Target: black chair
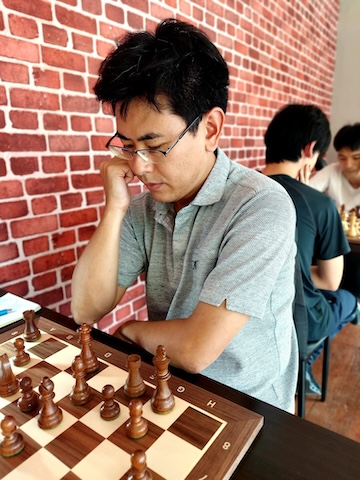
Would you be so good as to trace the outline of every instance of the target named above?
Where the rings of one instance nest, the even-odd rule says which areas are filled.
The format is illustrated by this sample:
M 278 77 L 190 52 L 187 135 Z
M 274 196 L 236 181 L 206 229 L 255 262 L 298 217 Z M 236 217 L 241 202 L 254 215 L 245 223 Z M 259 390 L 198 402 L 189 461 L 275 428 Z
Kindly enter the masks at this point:
M 326 399 L 328 380 L 330 356 L 330 337 L 327 336 L 316 342 L 308 342 L 308 321 L 300 265 L 298 259 L 296 259 L 295 266 L 295 294 L 293 310 L 294 314 L 294 319 L 298 342 L 299 350 L 299 368 L 297 394 L 297 413 L 299 417 L 305 418 L 305 391 L 306 369 L 306 362 L 310 355 L 324 342 L 323 355 L 322 377 L 321 390 L 321 400 L 323 403 Z

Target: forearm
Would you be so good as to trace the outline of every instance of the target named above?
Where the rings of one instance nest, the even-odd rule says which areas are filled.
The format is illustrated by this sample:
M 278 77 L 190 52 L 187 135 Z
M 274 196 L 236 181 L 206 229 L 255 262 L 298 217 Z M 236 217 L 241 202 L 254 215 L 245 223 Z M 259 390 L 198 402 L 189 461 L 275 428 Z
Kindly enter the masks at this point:
M 314 284 L 318 289 L 323 290 L 329 290 L 334 291 L 338 289 L 340 285 L 342 277 L 343 270 L 339 265 L 339 268 L 333 270 L 331 275 L 324 271 L 317 265 L 313 265 L 311 268 L 311 276 Z
M 119 245 L 121 225 L 123 220 L 124 214 L 117 212 L 104 211 L 104 215 L 97 229 L 82 254 L 74 271 L 72 283 L 72 303 L 71 307 L 74 318 L 77 323 L 94 323 L 116 306 Z

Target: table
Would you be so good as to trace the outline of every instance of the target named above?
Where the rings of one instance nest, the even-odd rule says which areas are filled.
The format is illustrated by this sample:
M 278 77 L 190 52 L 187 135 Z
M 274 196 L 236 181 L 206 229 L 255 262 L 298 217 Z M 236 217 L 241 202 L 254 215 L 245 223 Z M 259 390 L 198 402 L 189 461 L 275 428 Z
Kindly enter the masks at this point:
M 349 244 L 351 248 L 351 252 L 344 256 L 344 273 L 342 282 L 340 287 L 349 291 L 355 295 L 360 300 L 360 238 L 348 238 Z
M 200 375 L 189 374 L 173 367 L 172 372 L 176 376 L 241 405 L 246 408 L 258 413 L 264 417 L 264 425 L 246 454 L 231 477 L 232 480 L 291 480 L 295 479 L 330 480 L 353 480 L 358 477 L 360 470 L 360 444 L 298 417 L 289 414 L 270 405 L 227 387 Z M 122 341 L 99 330 L 93 329 L 92 335 L 94 339 L 125 353 L 134 353 L 134 347 Z M 72 320 L 49 309 L 43 308 L 38 313 L 54 322 L 75 330 L 76 326 Z M 145 362 L 151 363 L 151 356 L 140 349 L 136 349 Z

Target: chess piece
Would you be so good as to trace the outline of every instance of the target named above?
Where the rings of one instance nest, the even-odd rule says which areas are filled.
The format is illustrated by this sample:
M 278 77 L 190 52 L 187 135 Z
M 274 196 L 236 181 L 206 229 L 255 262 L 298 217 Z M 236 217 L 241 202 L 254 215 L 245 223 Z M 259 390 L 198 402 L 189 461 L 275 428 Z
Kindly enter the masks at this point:
M 33 342 L 37 340 L 41 337 L 41 334 L 35 323 L 35 311 L 33 310 L 28 310 L 23 312 L 23 316 L 25 323 L 24 333 L 23 336 L 26 342 Z
M 72 364 L 73 377 L 75 378 L 75 384 L 70 393 L 69 396 L 70 399 L 74 405 L 83 405 L 89 402 L 92 396 L 91 390 L 85 379 L 86 375 L 85 363 L 80 355 L 77 355 L 74 360 Z
M 129 373 L 128 377 L 124 386 L 124 392 L 128 397 L 133 398 L 139 397 L 145 393 L 146 387 L 144 382 L 140 374 L 141 357 L 136 354 L 132 354 L 127 357 L 127 366 Z
M 346 233 L 347 236 L 350 237 L 355 237 L 358 235 L 357 228 L 357 219 L 355 210 L 353 210 L 350 212 L 349 219 L 349 227 L 347 232 Z
M 126 428 L 126 432 L 129 438 L 134 439 L 138 439 L 144 437 L 148 431 L 148 423 L 146 419 L 142 417 L 143 407 L 142 401 L 139 398 L 135 398 L 129 401 L 129 409 L 130 417 L 125 426 Z
M 0 445 L 0 452 L 3 457 L 11 457 L 16 455 L 20 453 L 24 449 L 25 445 L 24 439 L 20 433 L 16 431 L 17 427 L 14 417 L 10 415 L 6 415 L 1 422 L 1 428 L 4 438 Z
M 55 396 L 54 391 L 54 384 L 52 380 L 48 377 L 44 377 L 39 387 L 40 397 L 40 402 L 41 406 L 38 419 L 38 424 L 40 428 L 45 429 L 50 429 L 56 427 L 61 421 L 63 416 L 62 411 L 54 402 L 53 400 Z
M 115 393 L 114 387 L 111 385 L 105 385 L 102 390 L 102 397 L 104 402 L 100 409 L 100 416 L 105 420 L 111 420 L 115 419 L 119 416 L 120 412 L 120 406 L 118 402 L 114 399 Z
M 91 347 L 91 333 L 92 327 L 86 324 L 82 324 L 77 331 L 79 335 L 79 342 L 82 346 L 81 353 L 82 358 L 85 363 L 86 373 L 91 373 L 97 371 L 99 367 L 99 362 Z
M 21 411 L 26 412 L 30 412 L 34 410 L 39 408 L 39 394 L 33 390 L 32 385 L 32 381 L 30 377 L 24 376 L 20 381 L 20 387 L 22 394 L 17 401 L 17 405 Z
M 161 414 L 170 412 L 174 408 L 175 402 L 174 397 L 168 385 L 168 380 L 172 377 L 168 369 L 170 361 L 166 354 L 164 347 L 162 345 L 158 346 L 156 355 L 153 359 L 153 363 L 156 369 L 156 387 L 151 400 L 152 411 Z
M 130 473 L 127 478 L 127 480 L 152 480 L 153 478 L 151 472 L 147 468 L 145 451 L 141 450 L 137 450 L 131 454 L 131 469 Z
M 0 356 L 0 396 L 5 397 L 10 396 L 14 394 L 19 391 L 20 387 L 18 379 L 15 376 L 11 368 L 11 365 L 7 354 L 5 353 Z
M 14 359 L 13 360 L 14 365 L 19 367 L 25 365 L 30 362 L 30 356 L 24 349 L 24 339 L 20 337 L 17 337 L 14 343 L 14 346 L 16 350 L 16 355 Z

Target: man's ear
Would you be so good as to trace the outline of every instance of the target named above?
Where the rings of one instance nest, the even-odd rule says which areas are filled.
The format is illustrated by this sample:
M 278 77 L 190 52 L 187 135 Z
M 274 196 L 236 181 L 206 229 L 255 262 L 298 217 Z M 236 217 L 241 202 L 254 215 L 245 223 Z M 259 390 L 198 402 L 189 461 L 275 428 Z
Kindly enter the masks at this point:
M 311 143 L 307 144 L 303 150 L 306 157 L 310 159 L 311 158 L 312 158 L 315 152 L 314 153 L 314 149 L 316 142 L 317 141 L 312 141 Z
M 206 133 L 205 142 L 207 151 L 214 152 L 218 146 L 219 141 L 222 131 L 224 124 L 225 119 L 225 115 L 223 111 L 220 107 L 215 107 L 207 113 L 205 117 L 206 124 L 205 122 Z

